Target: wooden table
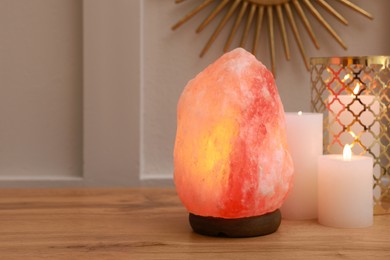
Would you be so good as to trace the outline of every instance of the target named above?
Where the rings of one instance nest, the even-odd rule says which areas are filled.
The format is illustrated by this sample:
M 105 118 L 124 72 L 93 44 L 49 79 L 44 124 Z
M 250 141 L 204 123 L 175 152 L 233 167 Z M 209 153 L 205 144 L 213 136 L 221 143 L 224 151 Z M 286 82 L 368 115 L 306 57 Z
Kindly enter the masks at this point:
M 0 190 L 0 259 L 32 259 L 36 258 L 63 259 L 271 259 L 390 259 L 390 215 L 375 216 L 375 222 L 372 227 L 363 229 L 338 229 L 321 226 L 314 221 L 283 221 L 278 231 L 268 236 L 242 239 L 217 238 L 198 235 L 192 232 L 187 220 L 188 214 L 179 201 L 174 189 L 67 189 L 37 190 Z

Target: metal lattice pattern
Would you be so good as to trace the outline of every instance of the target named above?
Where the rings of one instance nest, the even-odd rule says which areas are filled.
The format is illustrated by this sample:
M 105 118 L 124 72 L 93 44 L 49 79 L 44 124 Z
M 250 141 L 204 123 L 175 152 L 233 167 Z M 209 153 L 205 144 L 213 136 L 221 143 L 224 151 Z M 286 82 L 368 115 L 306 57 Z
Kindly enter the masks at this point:
M 313 112 L 324 112 L 324 154 L 341 153 L 345 144 L 352 144 L 352 150 L 354 154 L 372 156 L 374 160 L 373 188 L 374 190 L 375 214 L 390 213 L 390 83 L 390 56 L 377 56 L 373 57 L 349 57 L 311 58 L 311 102 Z

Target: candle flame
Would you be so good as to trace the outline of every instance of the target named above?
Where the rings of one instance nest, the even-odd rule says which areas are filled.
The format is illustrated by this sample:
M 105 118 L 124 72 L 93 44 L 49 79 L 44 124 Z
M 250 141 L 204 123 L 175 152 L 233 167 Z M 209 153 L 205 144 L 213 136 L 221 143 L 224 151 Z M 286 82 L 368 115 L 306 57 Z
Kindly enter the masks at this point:
M 299 111 L 298 114 L 300 117 L 302 115 L 302 111 Z
M 345 81 L 349 79 L 350 77 L 350 75 L 348 74 L 346 74 L 343 79 L 343 81 Z
M 352 158 L 352 153 L 350 145 L 346 144 L 344 147 L 343 152 L 343 159 L 347 161 L 350 161 Z
M 357 95 L 359 93 L 360 89 L 360 84 L 358 83 L 357 82 L 356 86 L 353 91 L 354 95 Z

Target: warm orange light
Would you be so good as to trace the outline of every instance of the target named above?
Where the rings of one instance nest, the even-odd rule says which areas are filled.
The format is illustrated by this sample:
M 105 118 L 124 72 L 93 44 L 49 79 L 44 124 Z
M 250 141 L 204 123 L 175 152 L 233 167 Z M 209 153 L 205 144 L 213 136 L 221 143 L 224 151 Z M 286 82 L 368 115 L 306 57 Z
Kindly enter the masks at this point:
M 300 116 L 303 114 L 302 111 L 299 111 L 298 114 Z
M 208 131 L 198 137 L 197 148 L 201 151 L 198 155 L 196 167 L 193 169 L 200 176 L 204 186 L 204 189 L 211 193 L 215 192 L 215 184 L 217 183 L 225 187 L 228 181 L 228 175 L 230 164 L 220 163 L 228 161 L 233 148 L 231 141 L 238 133 L 238 124 L 232 119 L 222 119 L 213 126 L 204 126 Z M 212 178 L 208 178 L 207 174 L 211 172 L 214 172 L 215 176 Z M 188 156 L 192 156 L 191 151 L 188 151 Z
M 350 145 L 346 144 L 344 147 L 343 152 L 343 159 L 346 161 L 350 161 L 352 158 L 352 153 Z
M 274 211 L 280 207 L 292 185 L 293 163 L 287 147 L 284 112 L 272 74 L 254 56 L 242 49 L 237 49 L 224 55 L 208 67 L 188 83 L 179 99 L 176 136 L 174 152 L 174 178 L 177 194 L 190 213 L 200 216 L 209 216 L 228 219 L 263 215 Z

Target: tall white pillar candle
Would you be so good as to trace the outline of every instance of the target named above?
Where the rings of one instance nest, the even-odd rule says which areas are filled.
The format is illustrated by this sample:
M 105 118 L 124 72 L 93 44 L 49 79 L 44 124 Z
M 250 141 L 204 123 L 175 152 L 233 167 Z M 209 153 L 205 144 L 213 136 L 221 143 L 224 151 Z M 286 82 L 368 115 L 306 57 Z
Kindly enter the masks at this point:
M 371 226 L 373 222 L 373 158 L 364 156 L 353 156 L 349 159 L 339 155 L 334 154 L 320 156 L 318 160 L 318 219 L 319 223 L 327 226 L 345 228 L 358 228 Z M 344 149 L 348 153 L 348 149 Z M 349 154 L 351 152 L 349 147 Z
M 322 155 L 323 141 L 323 115 L 319 113 L 300 113 L 286 113 L 286 125 L 288 146 L 294 163 L 294 179 L 293 188 L 281 208 L 283 218 L 296 220 L 313 219 L 317 218 L 317 161 L 319 155 Z

